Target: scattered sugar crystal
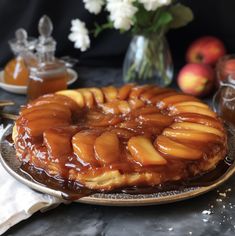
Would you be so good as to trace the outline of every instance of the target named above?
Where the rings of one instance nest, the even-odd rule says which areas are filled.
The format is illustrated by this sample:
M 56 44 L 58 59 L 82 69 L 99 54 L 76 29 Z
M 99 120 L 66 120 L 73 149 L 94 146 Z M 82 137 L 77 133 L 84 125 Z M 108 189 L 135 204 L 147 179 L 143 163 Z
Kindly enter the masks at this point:
M 169 230 L 167 231 L 173 231 L 174 230 L 173 227 L 171 227 L 167 229 Z
M 208 222 L 208 219 L 203 219 L 203 222 Z
M 189 235 L 192 235 L 192 232 L 190 230 Z M 234 225 L 234 227 L 235 227 L 235 226 Z
M 218 198 L 215 200 L 218 202 L 222 202 L 222 199 Z
M 226 193 L 219 193 L 220 196 L 225 197 L 227 196 Z
M 212 213 L 212 211 L 208 210 L 204 210 L 203 209 L 202 214 L 207 215 L 211 215 Z
M 227 192 L 231 192 L 231 188 L 229 188 L 225 191 Z
M 224 210 L 226 207 L 225 205 L 222 206 Z

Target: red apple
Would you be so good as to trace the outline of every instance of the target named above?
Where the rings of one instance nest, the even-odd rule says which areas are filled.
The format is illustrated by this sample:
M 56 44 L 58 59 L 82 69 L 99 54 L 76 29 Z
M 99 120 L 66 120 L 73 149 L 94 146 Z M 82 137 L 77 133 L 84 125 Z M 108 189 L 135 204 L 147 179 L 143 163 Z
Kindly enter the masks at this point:
M 203 96 L 208 94 L 212 89 L 214 84 L 215 76 L 214 70 L 208 65 L 196 63 L 189 63 L 191 64 L 186 64 L 180 71 L 178 75 L 178 80 L 177 78 L 178 85 L 183 92 L 189 94 L 196 96 Z
M 202 63 L 211 65 L 215 65 L 219 58 L 225 55 L 226 51 L 225 47 L 222 41 L 215 37 L 210 36 L 206 36 L 198 39 L 193 42 L 189 47 L 186 53 L 186 61 L 189 63 Z

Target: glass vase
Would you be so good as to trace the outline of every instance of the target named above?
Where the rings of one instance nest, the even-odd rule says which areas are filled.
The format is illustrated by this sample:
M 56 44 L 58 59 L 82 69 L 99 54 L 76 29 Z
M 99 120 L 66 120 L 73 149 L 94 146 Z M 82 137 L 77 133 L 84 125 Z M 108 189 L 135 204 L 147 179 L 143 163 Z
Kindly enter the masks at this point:
M 138 36 L 134 36 L 130 44 L 124 60 L 123 71 L 123 77 L 125 82 L 134 82 L 140 84 L 149 83 L 156 84 L 162 87 L 168 86 L 172 82 L 173 76 L 173 65 L 170 50 L 167 42 L 165 38 L 166 37 L 154 35 L 148 37 L 140 35 L 136 35 Z

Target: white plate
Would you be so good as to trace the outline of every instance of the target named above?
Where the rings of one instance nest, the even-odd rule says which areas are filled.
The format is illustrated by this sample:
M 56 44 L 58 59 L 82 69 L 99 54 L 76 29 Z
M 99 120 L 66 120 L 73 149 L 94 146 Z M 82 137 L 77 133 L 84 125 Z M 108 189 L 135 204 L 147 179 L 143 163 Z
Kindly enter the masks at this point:
M 26 94 L 27 92 L 27 86 L 22 86 L 7 84 L 4 81 L 4 71 L 0 71 L 0 87 L 5 90 L 12 93 L 19 94 Z M 77 80 L 78 76 L 77 72 L 75 70 L 68 68 L 67 71 L 69 73 L 70 77 L 69 81 L 66 83 L 69 85 L 73 83 Z

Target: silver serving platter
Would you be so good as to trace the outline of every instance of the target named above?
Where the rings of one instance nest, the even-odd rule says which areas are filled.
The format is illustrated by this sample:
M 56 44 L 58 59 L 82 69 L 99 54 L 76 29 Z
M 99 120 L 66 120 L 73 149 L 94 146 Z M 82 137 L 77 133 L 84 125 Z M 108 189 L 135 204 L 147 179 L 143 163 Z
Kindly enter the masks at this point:
M 234 144 L 235 142 L 235 137 L 233 133 L 228 126 L 228 138 L 229 152 L 226 158 L 230 161 L 231 165 L 230 166 L 225 173 L 221 175 L 218 179 L 211 184 L 207 186 L 197 187 L 186 187 L 180 190 L 170 191 L 165 191 L 157 193 L 151 194 L 135 194 L 137 195 L 122 193 L 100 193 L 94 194 L 90 196 L 83 197 L 75 202 L 99 205 L 116 206 L 134 206 L 153 205 L 170 203 L 187 199 L 195 197 L 205 193 L 214 189 L 229 179 L 235 172 L 235 160 L 234 162 L 235 150 Z M 40 192 L 55 196 L 55 197 L 62 198 L 63 193 L 55 189 L 50 188 L 40 183 L 33 181 L 31 177 L 20 170 L 21 162 L 16 158 L 14 146 L 10 145 L 6 138 L 7 135 L 11 134 L 12 130 L 12 127 L 8 127 L 5 131 L 0 141 L 0 161 L 4 168 L 14 177 L 19 181 L 33 189 Z

